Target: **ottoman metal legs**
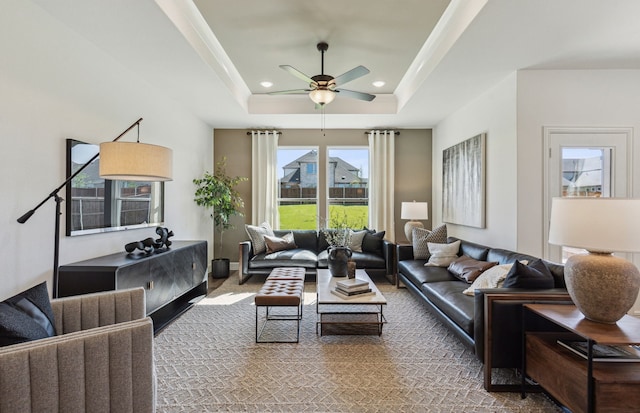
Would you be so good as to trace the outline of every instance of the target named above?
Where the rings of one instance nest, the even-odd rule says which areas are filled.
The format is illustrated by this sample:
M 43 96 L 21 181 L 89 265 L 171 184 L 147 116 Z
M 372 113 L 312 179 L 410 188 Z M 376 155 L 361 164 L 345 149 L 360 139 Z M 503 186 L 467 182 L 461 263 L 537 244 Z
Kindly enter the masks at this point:
M 256 343 L 298 343 L 300 334 L 300 324 L 302 317 L 303 308 L 304 274 L 302 278 L 298 277 L 291 277 L 295 279 L 284 279 L 279 277 L 271 279 L 268 278 L 262 288 L 256 295 L 254 301 L 256 309 Z M 295 341 L 291 340 L 275 340 L 261 341 L 260 339 L 267 323 L 271 321 L 295 321 L 297 330 Z M 273 307 L 295 308 L 297 312 L 289 314 L 273 314 Z M 265 307 L 264 321 L 260 327 L 260 307 Z

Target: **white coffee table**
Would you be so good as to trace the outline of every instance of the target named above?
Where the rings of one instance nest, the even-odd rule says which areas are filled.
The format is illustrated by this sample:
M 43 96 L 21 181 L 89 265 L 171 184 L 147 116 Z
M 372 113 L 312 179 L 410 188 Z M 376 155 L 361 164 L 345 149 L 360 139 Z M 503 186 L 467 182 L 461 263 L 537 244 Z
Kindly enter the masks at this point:
M 382 328 L 386 321 L 383 312 L 383 308 L 388 302 L 363 269 L 356 269 L 356 278 L 368 281 L 371 289 L 376 294 L 346 299 L 337 296 L 331 292 L 335 287 L 337 281 L 348 279 L 344 277 L 333 277 L 327 269 L 317 269 L 317 294 L 316 307 L 317 317 L 316 332 L 322 336 L 324 325 L 332 324 L 377 326 L 378 335 L 382 335 Z

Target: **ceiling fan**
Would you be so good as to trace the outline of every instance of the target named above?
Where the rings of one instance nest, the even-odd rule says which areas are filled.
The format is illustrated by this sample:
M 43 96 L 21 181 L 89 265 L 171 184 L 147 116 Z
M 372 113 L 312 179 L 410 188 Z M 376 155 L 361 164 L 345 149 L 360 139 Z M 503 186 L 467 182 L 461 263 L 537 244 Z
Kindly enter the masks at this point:
M 269 92 L 269 95 L 309 93 L 309 97 L 316 105 L 316 109 L 321 108 L 325 105 L 333 101 L 337 93 L 339 93 L 344 96 L 366 101 L 372 101 L 376 96 L 371 94 L 350 90 L 340 88 L 340 86 L 363 76 L 370 72 L 367 68 L 361 65 L 350 70 L 335 78 L 330 75 L 324 74 L 324 54 L 328 48 L 328 44 L 324 42 L 317 43 L 317 48 L 321 53 L 321 74 L 310 77 L 300 71 L 289 65 L 280 65 L 281 68 L 309 84 L 309 89 L 299 89 Z

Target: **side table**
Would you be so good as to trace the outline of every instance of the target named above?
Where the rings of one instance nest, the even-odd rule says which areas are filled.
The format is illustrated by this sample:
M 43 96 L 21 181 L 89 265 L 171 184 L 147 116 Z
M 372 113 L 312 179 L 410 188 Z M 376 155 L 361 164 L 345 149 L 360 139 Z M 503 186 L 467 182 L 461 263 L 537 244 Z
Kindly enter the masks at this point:
M 574 412 L 599 412 L 614 411 L 619 412 L 636 411 L 640 405 L 640 362 L 605 362 L 593 360 L 593 348 L 594 344 L 609 345 L 640 345 L 640 319 L 626 315 L 614 325 L 594 322 L 585 318 L 574 305 L 540 304 L 524 304 L 523 309 L 523 331 L 522 398 L 526 396 L 526 376 L 530 377 L 556 399 Z M 527 316 L 543 318 L 562 328 L 564 332 L 527 331 Z M 588 351 L 586 360 L 558 343 L 558 339 L 586 341 Z

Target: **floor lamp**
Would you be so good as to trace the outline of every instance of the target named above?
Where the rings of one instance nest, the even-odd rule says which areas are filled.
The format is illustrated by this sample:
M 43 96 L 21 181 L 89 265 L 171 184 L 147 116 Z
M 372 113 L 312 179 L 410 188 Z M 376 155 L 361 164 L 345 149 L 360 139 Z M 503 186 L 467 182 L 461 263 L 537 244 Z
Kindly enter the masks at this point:
M 36 206 L 17 219 L 18 223 L 23 224 L 44 204 L 52 197 L 56 203 L 55 218 L 53 277 L 53 298 L 58 298 L 58 279 L 61 203 L 65 200 L 57 193 L 68 184 L 82 171 L 102 154 L 100 165 L 100 175 L 102 179 L 144 181 L 168 181 L 172 179 L 172 153 L 171 149 L 155 145 L 139 143 L 139 124 L 144 119 L 140 118 L 110 142 L 100 144 L 100 152 L 96 154 L 50 193 Z M 137 125 L 138 129 L 138 140 L 134 143 L 116 142 Z

